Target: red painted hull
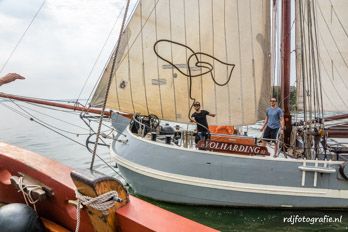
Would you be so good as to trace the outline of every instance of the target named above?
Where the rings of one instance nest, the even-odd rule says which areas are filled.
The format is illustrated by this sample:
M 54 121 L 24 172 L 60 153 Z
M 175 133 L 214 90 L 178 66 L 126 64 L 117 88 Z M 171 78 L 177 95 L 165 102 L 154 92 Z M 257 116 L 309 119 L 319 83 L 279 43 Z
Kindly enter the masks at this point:
M 59 163 L 29 151 L 24 150 L 4 143 L 0 143 L 0 202 L 9 203 L 20 202 L 24 203 L 23 197 L 10 183 L 10 176 L 22 173 L 31 177 L 52 188 L 54 192 L 54 196 L 51 199 L 43 201 L 37 204 L 38 213 L 41 215 L 70 230 L 75 230 L 76 220 L 76 210 L 75 206 L 68 204 L 68 200 L 75 200 L 75 195 L 74 191 L 75 187 L 70 177 L 70 173 L 72 169 Z M 203 231 L 215 231 L 215 230 L 165 210 L 134 197 L 130 196 L 130 203 L 116 211 L 121 231 Z M 86 212 L 82 209 L 81 218 L 80 231 L 88 232 L 94 230 Z

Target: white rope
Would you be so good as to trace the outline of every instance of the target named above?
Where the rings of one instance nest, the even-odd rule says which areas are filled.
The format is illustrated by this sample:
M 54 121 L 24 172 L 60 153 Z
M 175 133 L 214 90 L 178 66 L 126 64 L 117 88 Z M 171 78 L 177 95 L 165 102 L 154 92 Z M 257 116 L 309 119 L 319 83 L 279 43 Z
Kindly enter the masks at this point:
M 42 189 L 43 188 L 39 185 L 28 185 L 24 184 L 24 177 L 19 177 L 18 182 L 19 188 L 18 192 L 22 192 L 24 199 L 27 205 L 30 206 L 29 204 L 31 204 L 36 212 L 36 203 L 40 200 L 38 199 L 34 200 L 32 193 L 33 191 L 38 189 Z
M 82 205 L 88 206 L 100 211 L 102 211 L 104 215 L 108 215 L 108 209 L 112 208 L 114 206 L 115 202 L 123 202 L 121 201 L 123 200 L 118 197 L 118 193 L 115 191 L 110 191 L 96 197 L 95 198 L 83 195 L 77 190 L 75 190 L 75 192 L 77 200 L 77 222 L 75 232 L 79 232 L 80 218 L 80 210 L 82 207 Z

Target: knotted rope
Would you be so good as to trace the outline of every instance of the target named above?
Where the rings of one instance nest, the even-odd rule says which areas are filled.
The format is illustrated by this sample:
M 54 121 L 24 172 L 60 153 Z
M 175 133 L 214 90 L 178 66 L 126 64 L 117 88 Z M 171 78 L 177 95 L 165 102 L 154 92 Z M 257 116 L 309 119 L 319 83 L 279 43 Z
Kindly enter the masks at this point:
M 38 199 L 34 200 L 33 195 L 32 197 L 32 192 L 37 189 L 41 189 L 43 188 L 39 185 L 28 185 L 24 184 L 24 179 L 23 177 L 19 177 L 18 182 L 19 188 L 18 192 L 22 192 L 24 199 L 27 205 L 30 206 L 29 204 L 31 204 L 36 212 L 36 203 L 40 200 Z M 27 189 L 27 193 L 26 191 Z
M 79 232 L 80 218 L 80 210 L 82 207 L 82 205 L 88 206 L 100 211 L 102 211 L 104 215 L 108 215 L 109 214 L 108 210 L 114 206 L 116 201 L 117 202 L 123 202 L 121 201 L 123 200 L 118 197 L 118 193 L 115 191 L 110 191 L 96 197 L 91 197 L 83 195 L 77 190 L 75 190 L 75 192 L 77 200 L 77 222 L 75 232 Z

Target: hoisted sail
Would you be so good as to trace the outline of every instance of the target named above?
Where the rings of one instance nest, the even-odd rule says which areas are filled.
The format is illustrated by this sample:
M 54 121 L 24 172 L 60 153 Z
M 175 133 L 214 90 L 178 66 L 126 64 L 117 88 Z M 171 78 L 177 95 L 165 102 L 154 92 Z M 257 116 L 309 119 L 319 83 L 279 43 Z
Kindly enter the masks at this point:
M 324 111 L 343 112 L 348 112 L 348 32 L 348 1 L 344 0 L 321 0 L 313 1 L 307 0 L 298 2 L 296 40 L 298 54 L 297 65 L 298 72 L 297 79 L 299 109 L 303 110 L 303 99 L 305 99 L 307 106 L 307 110 L 311 108 L 319 108 L 318 102 L 322 105 Z M 322 101 L 315 101 L 318 96 L 314 92 L 321 88 Z M 309 48 L 313 46 L 313 51 Z M 302 22 L 300 22 L 302 16 Z
M 188 122 L 188 115 L 192 102 L 190 95 L 202 104 L 203 108 L 218 115 L 210 123 L 215 124 L 241 124 L 252 123 L 264 116 L 264 112 L 270 93 L 270 4 L 268 0 L 142 0 L 138 5 L 121 38 L 121 49 L 117 55 L 116 66 L 106 107 L 129 113 L 155 114 L 162 119 L 180 122 Z M 111 59 L 94 95 L 91 105 L 96 106 L 102 104 L 112 60 Z M 223 83 L 227 81 L 232 70 L 231 80 L 225 86 L 220 86 L 214 83 L 214 78 L 217 83 Z M 156 47 L 159 57 L 154 51 L 155 42 L 162 40 Z M 191 89 L 189 77 L 187 73 L 191 73 L 192 83 Z M 191 58 L 192 53 L 198 53 L 197 57 Z M 198 66 L 197 62 L 206 66 Z M 207 73 L 207 67 L 212 70 Z M 188 59 L 192 61 L 187 63 Z

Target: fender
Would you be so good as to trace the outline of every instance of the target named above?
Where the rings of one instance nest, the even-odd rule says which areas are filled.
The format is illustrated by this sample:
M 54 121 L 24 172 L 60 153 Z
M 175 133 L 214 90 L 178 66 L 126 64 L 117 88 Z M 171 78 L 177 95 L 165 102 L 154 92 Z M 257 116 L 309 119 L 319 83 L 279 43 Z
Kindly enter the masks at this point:
M 342 164 L 340 164 L 339 171 L 339 172 L 344 179 L 348 181 L 348 177 L 346 173 L 345 172 L 346 167 L 348 170 L 348 161 L 346 162 L 345 162 Z

